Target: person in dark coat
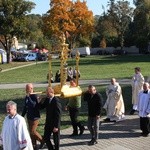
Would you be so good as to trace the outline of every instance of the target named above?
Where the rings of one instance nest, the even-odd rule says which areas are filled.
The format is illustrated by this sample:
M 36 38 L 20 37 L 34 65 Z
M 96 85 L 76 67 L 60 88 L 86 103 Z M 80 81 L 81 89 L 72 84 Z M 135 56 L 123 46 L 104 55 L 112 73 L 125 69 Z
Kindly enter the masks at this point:
M 46 119 L 44 131 L 44 141 L 45 141 L 48 148 L 48 150 L 59 150 L 60 138 L 60 125 L 62 109 L 61 104 L 58 98 L 54 96 L 54 91 L 51 87 L 47 87 L 46 94 L 47 92 L 47 97 L 44 101 L 40 103 L 42 105 L 39 107 L 44 108 L 46 108 Z M 54 146 L 53 147 L 51 140 L 50 141 L 52 133 L 53 135 Z
M 60 82 L 60 70 L 57 70 L 56 74 L 55 75 L 55 82 Z
M 42 137 L 39 132 L 38 134 L 37 128 L 39 123 L 40 115 L 38 100 L 38 98 L 36 94 L 33 94 L 33 85 L 32 83 L 28 83 L 26 86 L 26 94 L 25 98 L 24 105 L 22 113 L 23 118 L 27 113 L 27 118 L 29 129 L 30 134 L 33 146 L 35 148 L 37 147 L 36 142 L 37 141 L 41 142 L 40 149 L 43 146 L 44 142 Z
M 97 92 L 95 87 L 91 85 L 88 86 L 88 91 L 84 93 L 84 97 L 83 95 L 84 101 L 86 101 L 88 106 L 88 128 L 91 134 L 91 141 L 87 144 L 92 145 L 97 144 L 98 135 L 100 120 L 102 105 L 102 100 L 103 102 L 101 94 Z

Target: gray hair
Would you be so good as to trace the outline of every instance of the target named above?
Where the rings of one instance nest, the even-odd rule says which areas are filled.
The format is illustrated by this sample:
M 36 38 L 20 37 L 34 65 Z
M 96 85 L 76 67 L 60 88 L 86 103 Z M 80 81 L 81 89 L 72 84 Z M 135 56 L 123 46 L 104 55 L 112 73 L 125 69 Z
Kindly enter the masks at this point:
M 93 85 L 89 85 L 88 87 L 89 89 L 95 87 Z
M 6 105 L 7 106 L 15 106 L 17 109 L 17 103 L 16 103 L 13 101 L 8 101 Z
M 148 82 L 144 82 L 144 85 L 149 86 L 150 84 Z

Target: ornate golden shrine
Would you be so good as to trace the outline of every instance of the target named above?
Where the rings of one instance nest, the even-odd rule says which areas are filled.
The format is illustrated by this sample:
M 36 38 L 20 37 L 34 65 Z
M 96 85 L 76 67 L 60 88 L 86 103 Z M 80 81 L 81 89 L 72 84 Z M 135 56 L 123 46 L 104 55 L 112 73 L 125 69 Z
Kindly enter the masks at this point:
M 61 60 L 60 67 L 60 84 L 54 86 L 53 88 L 56 96 L 62 97 L 65 98 L 75 96 L 81 95 L 82 93 L 82 91 L 79 85 L 78 79 L 79 80 L 78 76 L 79 72 L 79 62 L 80 56 L 78 51 L 76 54 L 76 69 L 77 73 L 76 78 L 76 83 L 77 87 L 71 87 L 66 83 L 67 75 L 67 62 L 70 49 L 69 51 L 68 46 L 69 45 L 65 43 L 66 41 L 65 35 L 63 34 L 62 33 L 62 38 L 61 38 L 62 40 L 60 56 L 60 62 Z M 53 55 L 49 54 L 49 87 L 52 87 L 51 79 L 52 65 L 52 56 Z

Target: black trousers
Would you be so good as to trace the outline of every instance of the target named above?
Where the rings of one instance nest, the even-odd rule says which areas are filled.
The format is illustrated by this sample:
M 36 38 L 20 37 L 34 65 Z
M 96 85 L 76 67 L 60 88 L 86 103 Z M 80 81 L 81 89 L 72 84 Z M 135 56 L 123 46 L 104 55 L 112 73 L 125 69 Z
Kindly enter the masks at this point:
M 81 124 L 78 120 L 79 112 L 80 109 L 79 108 L 75 108 L 69 107 L 69 113 L 71 121 L 71 122 L 73 129 L 73 133 L 78 134 L 78 126 L 80 130 L 81 129 L 83 128 L 83 124 L 82 126 Z
M 48 125 L 45 125 L 44 136 L 44 140 L 48 148 L 48 150 L 55 150 L 53 149 L 58 150 L 59 150 L 60 140 L 60 131 L 59 131 L 55 133 L 53 132 L 53 128 Z M 53 133 L 53 136 L 54 148 L 51 141 L 51 136 Z
M 144 134 L 146 135 L 150 133 L 150 118 L 146 117 L 140 117 L 140 129 L 142 130 L 143 134 Z

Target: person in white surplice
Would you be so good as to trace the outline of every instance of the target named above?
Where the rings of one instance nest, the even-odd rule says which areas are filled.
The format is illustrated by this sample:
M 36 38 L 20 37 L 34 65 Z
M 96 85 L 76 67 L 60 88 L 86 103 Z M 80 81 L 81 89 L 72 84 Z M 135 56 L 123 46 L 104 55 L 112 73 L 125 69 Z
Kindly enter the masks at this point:
M 137 110 L 139 111 L 140 123 L 140 128 L 142 131 L 141 136 L 147 137 L 149 135 L 150 131 L 150 94 L 149 83 L 145 82 L 143 86 L 143 91 L 140 92 L 138 96 Z
M 33 148 L 27 127 L 25 120 L 22 116 L 17 113 L 17 104 L 15 102 L 11 101 L 9 101 L 6 105 L 6 109 L 8 114 L 5 118 L 5 119 L 3 123 L 2 130 L 0 137 L 0 145 L 4 146 L 3 147 L 3 150 L 33 150 Z
M 132 103 L 133 107 L 130 113 L 132 116 L 134 113 L 137 109 L 137 103 L 138 95 L 141 90 L 143 90 L 144 78 L 142 74 L 141 75 L 141 71 L 140 67 L 136 67 L 135 69 L 135 73 L 133 77 L 132 78 L 132 84 L 131 82 L 132 88 Z
M 118 82 L 117 83 L 115 78 L 113 78 L 111 79 L 111 83 L 106 89 L 106 91 L 107 99 L 103 107 L 106 111 L 107 115 L 107 118 L 103 120 L 106 121 L 115 121 L 113 122 L 124 120 L 125 118 L 125 114 L 124 116 L 125 110 L 124 103 L 122 95 L 122 91 L 120 86 Z

